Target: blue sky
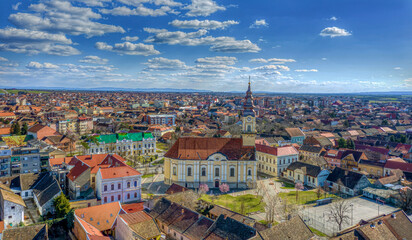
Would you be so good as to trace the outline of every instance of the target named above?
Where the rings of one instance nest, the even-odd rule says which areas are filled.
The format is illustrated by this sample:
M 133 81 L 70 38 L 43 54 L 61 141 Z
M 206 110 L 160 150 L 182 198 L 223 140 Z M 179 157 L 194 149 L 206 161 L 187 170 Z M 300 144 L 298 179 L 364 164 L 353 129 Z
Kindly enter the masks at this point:
M 27 1 L 1 0 L 0 8 L 0 87 L 71 87 L 81 88 L 104 87 L 145 88 L 186 88 L 219 91 L 236 91 L 245 89 L 248 76 L 252 79 L 254 90 L 280 92 L 313 92 L 412 91 L 412 2 L 408 0 L 389 1 L 385 0 L 364 1 L 360 0 L 334 1 L 270 0 L 265 1 L 195 0 L 40 0 Z

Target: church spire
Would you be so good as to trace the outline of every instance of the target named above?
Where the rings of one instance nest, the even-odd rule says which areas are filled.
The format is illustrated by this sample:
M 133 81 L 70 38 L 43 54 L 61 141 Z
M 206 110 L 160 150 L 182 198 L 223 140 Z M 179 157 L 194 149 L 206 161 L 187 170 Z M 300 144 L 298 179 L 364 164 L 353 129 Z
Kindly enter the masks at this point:
M 244 105 L 243 116 L 252 116 L 254 117 L 255 115 L 253 102 L 253 98 L 251 88 L 250 75 L 249 78 L 248 88 L 246 92 L 245 100 Z

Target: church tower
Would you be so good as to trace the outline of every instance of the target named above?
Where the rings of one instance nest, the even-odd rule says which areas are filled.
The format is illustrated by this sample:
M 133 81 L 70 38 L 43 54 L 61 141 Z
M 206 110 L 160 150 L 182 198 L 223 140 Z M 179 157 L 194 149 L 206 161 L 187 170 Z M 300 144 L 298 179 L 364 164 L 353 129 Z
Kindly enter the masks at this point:
M 253 102 L 253 98 L 251 90 L 250 81 L 250 76 L 249 79 L 248 89 L 246 92 L 245 100 L 243 108 L 242 121 L 242 132 L 243 146 L 255 146 L 256 130 L 256 119 Z

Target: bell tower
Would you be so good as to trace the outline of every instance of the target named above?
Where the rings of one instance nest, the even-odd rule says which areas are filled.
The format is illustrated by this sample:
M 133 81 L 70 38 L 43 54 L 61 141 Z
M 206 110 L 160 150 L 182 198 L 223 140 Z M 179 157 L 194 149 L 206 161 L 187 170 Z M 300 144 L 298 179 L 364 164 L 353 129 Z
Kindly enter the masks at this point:
M 256 130 L 256 121 L 254 107 L 253 102 L 253 98 L 251 90 L 251 86 L 250 77 L 249 78 L 248 89 L 246 92 L 245 101 L 243 106 L 242 123 L 242 132 L 243 146 L 255 146 Z

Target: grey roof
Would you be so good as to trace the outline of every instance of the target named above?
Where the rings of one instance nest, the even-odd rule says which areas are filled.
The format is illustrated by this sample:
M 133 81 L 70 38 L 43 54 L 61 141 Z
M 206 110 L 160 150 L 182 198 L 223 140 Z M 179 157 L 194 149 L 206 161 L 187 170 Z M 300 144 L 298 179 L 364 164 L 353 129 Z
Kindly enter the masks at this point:
M 322 147 L 307 145 L 302 145 L 299 150 L 304 151 L 316 153 L 319 153 L 322 149 Z
M 287 168 L 288 170 L 292 170 L 293 171 L 297 169 L 302 169 L 300 168 L 306 167 L 306 174 L 315 177 L 317 177 L 322 170 L 319 166 L 317 166 L 297 161 L 299 162 L 294 162 L 290 164 Z
M 229 217 L 225 217 L 224 215 L 220 215 L 212 226 L 208 230 L 204 238 L 205 239 L 223 239 L 240 240 L 244 240 L 249 239 L 255 236 L 257 232 L 254 228 L 242 223 L 235 220 Z
M 32 185 L 31 189 L 33 189 L 33 192 L 36 196 L 38 200 L 40 205 L 42 206 L 52 199 L 53 199 L 53 197 L 61 192 L 61 189 L 57 180 L 50 173 L 46 172 L 47 173 L 41 173 L 41 174 L 36 182 Z
M 348 188 L 353 189 L 361 179 L 364 175 L 359 173 L 342 169 L 343 168 L 336 167 L 328 177 L 327 180 L 328 181 L 341 184 Z

